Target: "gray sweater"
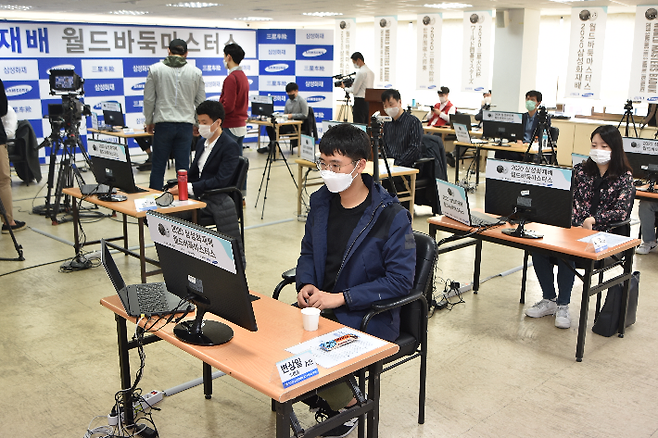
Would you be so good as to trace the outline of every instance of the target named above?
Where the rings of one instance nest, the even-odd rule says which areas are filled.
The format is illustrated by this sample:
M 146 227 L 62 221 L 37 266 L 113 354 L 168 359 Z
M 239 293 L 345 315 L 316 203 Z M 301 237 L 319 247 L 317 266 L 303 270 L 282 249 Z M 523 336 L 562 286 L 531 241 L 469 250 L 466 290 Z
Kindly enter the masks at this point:
M 185 58 L 178 56 L 169 56 L 164 60 L 150 66 L 144 89 L 144 106 L 145 124 L 149 125 L 164 122 L 172 122 L 195 123 L 195 112 L 198 105 L 205 100 L 205 85 L 200 69 L 186 62 Z

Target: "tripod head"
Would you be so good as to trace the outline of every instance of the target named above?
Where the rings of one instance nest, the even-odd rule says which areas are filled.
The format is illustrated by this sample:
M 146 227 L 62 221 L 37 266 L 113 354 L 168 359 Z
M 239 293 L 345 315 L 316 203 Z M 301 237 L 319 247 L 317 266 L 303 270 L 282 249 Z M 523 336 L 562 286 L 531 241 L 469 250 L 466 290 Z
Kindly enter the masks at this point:
M 633 101 L 629 99 L 630 100 L 627 100 L 624 106 L 625 111 L 628 112 L 632 112 L 633 108 Z
M 548 115 L 547 110 L 545 106 L 540 106 L 537 114 L 539 123 L 548 123 Z

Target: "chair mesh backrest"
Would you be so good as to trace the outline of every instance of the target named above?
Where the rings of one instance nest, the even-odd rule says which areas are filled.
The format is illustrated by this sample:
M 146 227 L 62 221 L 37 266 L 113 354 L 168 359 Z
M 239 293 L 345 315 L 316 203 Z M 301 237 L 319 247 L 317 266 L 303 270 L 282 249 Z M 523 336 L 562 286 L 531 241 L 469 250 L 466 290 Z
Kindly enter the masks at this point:
M 434 239 L 428 235 L 414 230 L 413 232 L 416 245 L 416 267 L 413 285 L 413 290 L 422 290 L 425 297 L 429 289 L 432 285 L 430 279 L 433 279 L 432 273 L 433 273 L 438 252 L 437 245 Z M 401 332 L 409 333 L 417 339 L 420 339 L 420 332 L 423 326 L 422 319 L 427 317 L 427 315 L 422 315 L 423 308 L 420 301 L 417 300 L 401 308 Z

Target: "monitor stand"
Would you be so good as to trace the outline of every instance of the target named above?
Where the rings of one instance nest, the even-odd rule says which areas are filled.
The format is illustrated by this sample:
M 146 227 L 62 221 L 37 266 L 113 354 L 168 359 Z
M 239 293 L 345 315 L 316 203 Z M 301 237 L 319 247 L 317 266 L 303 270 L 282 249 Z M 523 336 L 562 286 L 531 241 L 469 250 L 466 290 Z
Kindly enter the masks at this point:
M 538 233 L 533 230 L 526 230 L 524 227 L 527 220 L 522 218 L 519 222 L 517 228 L 506 228 L 501 230 L 502 233 L 510 236 L 522 238 L 533 239 L 539 239 L 543 238 L 543 235 Z
M 173 331 L 176 337 L 184 342 L 195 345 L 206 346 L 221 345 L 231 340 L 234 334 L 233 330 L 227 325 L 218 321 L 206 320 L 202 319 L 207 311 L 200 309 L 199 303 L 195 302 L 196 308 L 196 316 L 194 320 L 183 321 L 175 326 Z
M 176 337 L 184 342 L 195 345 L 206 346 L 220 345 L 226 343 L 232 339 L 234 334 L 233 330 L 227 325 L 221 322 L 203 319 L 209 308 L 210 303 L 206 297 L 198 294 L 195 290 L 188 285 L 188 294 L 185 299 L 193 303 L 196 308 L 196 315 L 194 320 L 183 321 L 175 326 L 173 331 Z

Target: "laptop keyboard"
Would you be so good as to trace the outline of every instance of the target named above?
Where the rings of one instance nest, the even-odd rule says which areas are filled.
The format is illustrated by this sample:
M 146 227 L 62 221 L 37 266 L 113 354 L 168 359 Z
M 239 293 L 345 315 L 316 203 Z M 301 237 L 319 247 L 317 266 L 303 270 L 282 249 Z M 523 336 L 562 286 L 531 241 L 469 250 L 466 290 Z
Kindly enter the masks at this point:
M 157 314 L 158 313 L 171 313 L 171 309 L 169 307 L 161 284 L 138 284 L 135 289 L 140 310 L 141 313 Z
M 499 223 L 499 218 L 492 217 L 486 214 L 474 211 L 470 213 L 471 225 L 476 226 L 494 225 Z

